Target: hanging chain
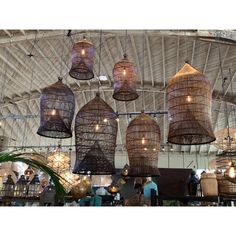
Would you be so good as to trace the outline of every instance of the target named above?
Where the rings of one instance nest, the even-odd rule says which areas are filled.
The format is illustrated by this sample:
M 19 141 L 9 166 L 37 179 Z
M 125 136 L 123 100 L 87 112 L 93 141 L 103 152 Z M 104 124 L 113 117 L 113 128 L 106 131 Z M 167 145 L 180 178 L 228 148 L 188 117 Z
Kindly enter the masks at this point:
M 100 87 L 100 80 L 101 66 L 101 54 L 102 40 L 102 30 L 100 30 L 100 34 L 99 47 L 99 61 L 98 76 L 98 94 L 100 91 L 99 92 Z
M 145 31 L 143 34 L 143 43 L 142 47 L 143 45 L 143 50 L 142 55 L 143 53 L 142 58 L 143 56 L 142 60 L 143 58 L 142 74 L 142 79 L 141 77 L 142 81 L 142 109 L 144 112 L 144 75 L 145 77 L 144 68 L 144 60 L 145 62 L 144 57 L 145 43 Z
M 127 29 L 125 32 L 125 44 L 124 53 L 124 57 L 127 57 Z
M 222 80 L 222 86 L 223 96 L 223 100 L 225 107 L 225 112 L 227 127 L 227 138 L 228 146 L 230 149 L 231 152 L 231 140 L 229 126 L 229 118 L 227 102 L 225 96 L 226 95 L 225 92 L 225 83 L 227 79 L 227 78 L 224 77 L 223 72 L 222 62 L 221 57 L 221 53 L 219 45 L 218 47 L 219 55 L 220 69 Z M 232 159 L 231 156 L 230 159 Z

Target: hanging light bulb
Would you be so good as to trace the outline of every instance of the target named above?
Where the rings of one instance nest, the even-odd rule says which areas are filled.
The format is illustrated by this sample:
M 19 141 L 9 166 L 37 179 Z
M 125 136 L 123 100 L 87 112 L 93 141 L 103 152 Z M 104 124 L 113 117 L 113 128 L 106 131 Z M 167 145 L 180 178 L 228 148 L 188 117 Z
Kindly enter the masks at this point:
M 81 51 L 81 55 L 83 55 L 84 57 L 85 53 L 85 49 L 82 49 Z
M 156 148 L 153 148 L 153 151 L 156 151 Z
M 96 124 L 95 129 L 97 132 L 99 129 L 99 124 Z
M 124 67 L 123 72 L 123 76 L 126 76 L 126 69 Z
M 144 146 L 145 143 L 145 139 L 146 138 L 142 137 L 142 141 L 141 141 Z
M 235 178 L 235 171 L 233 162 L 231 162 L 231 165 L 229 169 L 229 174 L 228 174 L 230 178 Z
M 53 109 L 51 114 L 54 115 L 56 114 L 56 112 L 55 108 Z
M 106 123 L 107 121 L 108 123 L 108 119 L 106 117 L 103 121 Z
M 118 118 L 117 116 L 116 121 L 119 122 L 119 117 Z
M 2 122 L 0 120 L 0 129 L 2 126 Z
M 192 101 L 192 97 L 191 96 L 187 96 L 186 100 L 188 101 L 186 102 L 191 102 Z

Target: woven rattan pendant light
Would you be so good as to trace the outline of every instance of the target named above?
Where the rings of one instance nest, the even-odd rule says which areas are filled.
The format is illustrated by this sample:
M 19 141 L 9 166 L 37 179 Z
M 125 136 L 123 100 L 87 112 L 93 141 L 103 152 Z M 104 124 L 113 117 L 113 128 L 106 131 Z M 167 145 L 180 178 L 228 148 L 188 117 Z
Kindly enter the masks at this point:
M 102 175 L 111 174 L 115 172 L 114 161 L 115 149 L 116 145 L 117 129 L 118 125 L 116 120 L 117 116 L 113 110 L 97 93 L 96 97 L 84 106 L 81 109 L 77 114 L 75 121 L 75 133 L 76 155 L 76 161 L 73 173 L 84 174 L 91 173 L 91 175 Z
M 95 48 L 93 44 L 84 37 L 82 41 L 77 42 L 73 47 L 71 57 L 72 55 L 72 66 L 70 70 L 69 74 L 72 78 L 80 80 L 89 80 L 93 78 L 94 76 L 93 69 L 95 52 Z
M 169 123 L 169 128 L 168 141 L 169 143 L 185 145 L 202 144 L 213 142 L 215 138 L 212 127 L 211 120 L 211 104 L 212 96 L 211 87 L 209 82 L 206 77 L 197 70 L 187 63 L 185 63 L 181 70 L 170 80 L 167 86 L 168 113 Z
M 76 162 L 74 168 L 73 173 L 84 174 L 88 173 L 92 175 L 106 175 L 115 173 L 114 159 L 116 143 L 118 123 L 117 122 L 117 113 L 100 97 L 99 92 L 99 82 L 98 84 L 98 91 L 95 98 L 82 107 L 77 114 L 75 121 L 75 134 L 76 156 Z M 100 34 L 99 67 L 99 74 L 100 76 L 101 60 L 102 30 Z
M 129 61 L 126 53 L 127 37 L 127 32 L 126 30 L 125 45 L 125 51 L 124 58 L 115 64 L 113 70 L 113 87 L 114 89 L 113 98 L 120 101 L 130 101 L 134 100 L 138 98 L 138 95 L 136 91 L 137 73 L 137 69 L 135 65 L 130 61 Z
M 128 126 L 126 133 L 126 147 L 128 152 L 129 162 L 129 169 L 128 176 L 158 176 L 160 175 L 158 167 L 158 158 L 160 147 L 160 129 L 157 123 L 153 118 L 146 114 L 142 111 L 140 115 L 133 119 Z
M 72 136 L 71 128 L 71 124 L 73 119 L 75 107 L 75 100 L 74 95 L 70 88 L 65 84 L 63 83 L 61 77 L 57 82 L 43 89 L 40 99 L 40 126 L 37 132 L 39 135 L 52 138 L 68 138 Z

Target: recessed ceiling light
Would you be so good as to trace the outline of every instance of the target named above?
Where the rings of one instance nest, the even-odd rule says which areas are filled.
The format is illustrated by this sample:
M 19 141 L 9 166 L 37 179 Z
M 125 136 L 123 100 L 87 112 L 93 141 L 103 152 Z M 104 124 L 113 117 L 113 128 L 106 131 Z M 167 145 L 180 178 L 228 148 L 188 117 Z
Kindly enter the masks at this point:
M 100 77 L 99 75 L 99 80 L 103 81 L 107 81 L 108 80 L 107 76 L 103 75 L 101 75 Z

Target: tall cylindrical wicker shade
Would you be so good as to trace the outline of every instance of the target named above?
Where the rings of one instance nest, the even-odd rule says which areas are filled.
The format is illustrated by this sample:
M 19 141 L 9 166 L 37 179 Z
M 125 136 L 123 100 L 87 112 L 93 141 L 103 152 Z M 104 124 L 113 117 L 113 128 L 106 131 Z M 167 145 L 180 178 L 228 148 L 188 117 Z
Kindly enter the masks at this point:
M 126 147 L 128 152 L 129 162 L 130 165 L 128 175 L 131 176 L 158 176 L 160 175 L 158 167 L 158 158 L 160 147 L 160 129 L 156 121 L 142 111 L 140 115 L 133 119 L 128 126 L 126 133 Z
M 133 63 L 128 60 L 127 55 L 124 55 L 124 58 L 120 61 L 114 65 L 113 72 L 113 78 L 114 82 L 113 85 L 114 89 L 113 98 L 120 101 L 130 101 L 134 100 L 138 98 L 138 95 L 136 91 L 137 73 L 137 69 Z
M 40 126 L 37 132 L 39 135 L 52 138 L 68 138 L 72 136 L 71 128 L 71 124 L 73 119 L 75 107 L 75 100 L 74 95 L 70 88 L 66 84 L 62 83 L 62 81 L 59 77 L 59 81 L 43 89 L 40 99 Z
M 211 120 L 211 104 L 212 96 L 211 87 L 209 82 L 206 77 L 197 70 L 187 63 L 185 63 L 181 70 L 170 80 L 167 86 L 168 113 L 169 123 L 169 128 L 168 141 L 169 143 L 185 145 L 202 144 L 213 142 L 215 138 L 212 127 Z
M 117 116 L 111 107 L 97 94 L 96 97 L 84 106 L 81 109 L 77 114 L 75 121 L 75 133 L 76 155 L 76 162 L 74 168 L 73 173 L 84 174 L 91 173 L 91 175 L 105 175 L 115 173 L 114 160 L 118 125 L 116 120 Z
M 70 72 L 69 70 L 69 74 L 72 78 L 80 80 L 89 80 L 93 78 L 94 77 L 93 68 L 94 63 L 95 49 L 93 44 L 89 41 L 84 38 L 84 39 L 76 43 L 73 47 L 71 56 L 72 58 L 72 66 Z

